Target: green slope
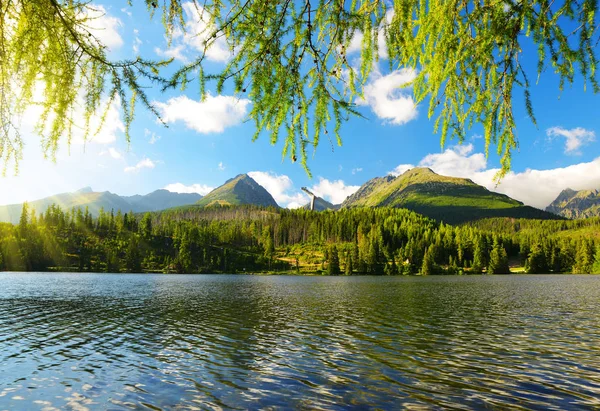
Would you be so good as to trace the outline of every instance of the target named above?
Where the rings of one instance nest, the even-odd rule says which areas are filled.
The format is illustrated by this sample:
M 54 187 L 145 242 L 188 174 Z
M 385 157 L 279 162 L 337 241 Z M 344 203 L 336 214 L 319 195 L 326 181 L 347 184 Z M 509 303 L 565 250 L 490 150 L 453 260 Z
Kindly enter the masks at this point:
M 279 207 L 270 194 L 254 180 L 246 174 L 241 174 L 231 179 L 226 182 L 226 183 L 212 191 L 196 203 L 199 206 L 228 205 L 238 205 L 249 204 L 268 207 Z
M 545 210 L 564 217 L 573 219 L 595 217 L 600 217 L 600 190 L 585 190 L 577 191 L 569 189 L 564 189 L 559 195 Z
M 397 177 L 389 176 L 376 178 L 369 181 L 354 194 L 346 199 L 342 204 L 342 208 L 365 207 L 391 207 L 406 208 L 429 217 L 449 223 L 459 223 L 483 218 L 502 217 L 548 219 L 559 218 L 551 214 L 525 205 L 520 202 L 502 194 L 492 192 L 468 179 L 443 176 L 439 175 L 427 168 L 414 168 Z

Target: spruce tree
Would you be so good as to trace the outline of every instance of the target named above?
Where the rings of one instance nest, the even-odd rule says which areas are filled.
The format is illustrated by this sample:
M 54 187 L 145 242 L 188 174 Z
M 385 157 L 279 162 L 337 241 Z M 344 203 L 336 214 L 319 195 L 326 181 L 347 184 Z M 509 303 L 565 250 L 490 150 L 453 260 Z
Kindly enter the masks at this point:
M 421 269 L 421 275 L 429 275 L 434 274 L 435 270 L 434 251 L 432 246 L 428 247 L 424 255 L 423 261 Z
M 474 253 L 474 257 L 471 270 L 473 273 L 478 274 L 482 273 L 483 269 L 485 265 L 485 248 L 481 236 L 478 236 L 475 242 Z
M 488 267 L 487 274 L 509 274 L 510 272 L 508 261 L 508 257 L 506 251 L 499 241 L 495 240 L 494 245 L 490 254 L 490 261 Z
M 600 244 L 596 247 L 596 251 L 594 259 L 594 263 L 592 269 L 592 273 L 595 274 L 600 274 Z
M 345 274 L 348 275 L 352 275 L 353 271 L 353 265 L 352 260 L 353 260 L 352 256 L 350 252 L 349 251 L 346 255 L 345 270 Z
M 547 273 L 549 269 L 546 257 L 543 251 L 541 244 L 537 243 L 532 246 L 528 259 L 528 266 L 527 273 Z
M 335 244 L 330 247 L 328 254 L 329 255 L 328 274 L 331 275 L 339 275 L 340 273 L 340 267 L 339 256 L 337 248 Z

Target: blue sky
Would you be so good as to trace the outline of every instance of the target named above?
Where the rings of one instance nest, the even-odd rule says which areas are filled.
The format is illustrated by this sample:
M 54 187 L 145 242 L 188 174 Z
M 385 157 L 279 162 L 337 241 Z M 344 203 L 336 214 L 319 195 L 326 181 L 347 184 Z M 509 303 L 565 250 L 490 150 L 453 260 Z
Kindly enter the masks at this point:
M 513 154 L 513 171 L 496 187 L 492 180 L 500 161 L 492 148 L 488 159 L 483 155 L 484 143 L 478 125 L 469 131 L 467 140 L 460 146 L 450 140 L 442 150 L 439 135 L 433 135 L 433 122 L 428 119 L 425 106 L 415 106 L 409 92 L 396 87 L 411 77 L 409 70 L 388 71 L 383 61 L 369 80 L 364 101 L 359 109 L 368 119 L 353 118 L 342 126 L 343 147 L 336 147 L 323 140 L 309 162 L 313 177 L 309 179 L 302 167 L 281 158 L 282 143 L 271 146 L 266 135 L 251 142 L 255 130 L 252 122 L 244 122 L 252 102 L 226 91 L 220 97 L 213 92 L 205 103 L 200 103 L 197 84 L 191 84 L 187 91 L 172 91 L 164 95 L 154 90 L 149 93 L 169 125 L 166 129 L 148 112 L 140 108 L 131 129 L 131 145 L 126 143 L 117 106 L 113 107 L 105 127 L 98 136 L 84 144 L 76 141 L 68 148 L 63 141 L 55 164 L 42 157 L 39 139 L 29 131 L 37 115 L 35 109 L 28 112 L 22 122 L 26 145 L 18 176 L 14 176 L 10 167 L 6 177 L 0 178 L 0 204 L 15 203 L 90 186 L 96 191 L 110 191 L 121 195 L 142 194 L 161 188 L 205 194 L 235 175 L 248 172 L 272 194 L 280 205 L 294 207 L 308 200 L 299 188 L 306 185 L 331 202 L 340 202 L 370 178 L 398 173 L 417 165 L 428 166 L 441 174 L 472 178 L 476 182 L 537 207 L 546 207 L 563 188 L 581 189 L 600 188 L 600 146 L 597 135 L 600 130 L 600 96 L 584 91 L 581 80 L 561 93 L 558 89 L 558 80 L 549 72 L 544 73 L 531 92 L 538 124 L 537 129 L 526 116 L 521 96 L 517 94 L 515 102 L 520 149 Z M 110 56 L 117 59 L 139 55 L 152 58 L 175 56 L 174 67 L 197 54 L 203 38 L 190 36 L 204 24 L 188 13 L 188 35 L 177 34 L 168 48 L 160 19 L 149 20 L 147 13 L 141 5 L 123 8 L 125 1 L 94 2 L 100 14 L 93 24 L 100 38 L 109 46 Z M 209 52 L 209 68 L 219 69 L 228 58 L 228 52 L 223 43 Z M 535 71 L 535 55 L 529 52 L 527 63 Z

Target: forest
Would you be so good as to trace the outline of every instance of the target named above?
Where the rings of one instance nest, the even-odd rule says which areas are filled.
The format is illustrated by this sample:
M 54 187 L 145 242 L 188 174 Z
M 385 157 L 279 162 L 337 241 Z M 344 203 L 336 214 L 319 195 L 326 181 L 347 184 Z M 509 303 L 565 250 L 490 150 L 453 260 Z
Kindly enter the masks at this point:
M 18 224 L 0 223 L 0 271 L 61 271 L 185 273 L 268 273 L 354 275 L 507 274 L 513 272 L 538 273 L 600 273 L 600 218 L 580 220 L 532 220 L 501 218 L 481 220 L 456 226 L 440 223 L 405 209 L 387 208 L 360 208 L 321 212 L 268 208 L 252 206 L 184 207 L 156 213 L 135 214 L 101 210 L 96 219 L 88 210 L 79 209 L 63 210 L 55 204 L 39 215 L 25 203 Z

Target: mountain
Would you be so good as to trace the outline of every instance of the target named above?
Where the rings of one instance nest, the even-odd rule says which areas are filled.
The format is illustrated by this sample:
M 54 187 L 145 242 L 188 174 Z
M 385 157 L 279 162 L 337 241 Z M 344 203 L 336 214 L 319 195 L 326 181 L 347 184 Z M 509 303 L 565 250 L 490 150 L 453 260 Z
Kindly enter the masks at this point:
M 568 218 L 583 218 L 600 216 L 600 190 L 585 190 L 577 191 L 570 189 L 564 189 L 559 195 L 546 209 L 546 211 Z
M 35 209 L 37 213 L 43 212 L 52 204 L 56 204 L 67 211 L 74 207 L 83 209 L 87 207 L 93 216 L 97 216 L 100 209 L 127 212 L 131 211 L 136 212 L 154 211 L 177 206 L 192 204 L 202 197 L 198 194 L 187 194 L 175 193 L 164 190 L 157 190 L 146 195 L 122 196 L 109 192 L 94 192 L 89 186 L 72 193 L 63 193 L 29 202 L 30 209 Z M 5 222 L 18 223 L 22 209 L 22 204 L 12 204 L 10 205 L 0 206 L 0 221 Z
M 225 205 L 235 205 L 250 204 L 267 207 L 270 206 L 278 208 L 277 204 L 269 192 L 256 182 L 256 181 L 246 174 L 241 174 L 233 178 L 228 180 L 221 186 L 215 189 L 195 203 L 200 206 Z
M 366 183 L 355 193 L 347 198 L 342 204 L 342 208 L 367 207 L 377 207 L 384 206 L 406 208 L 429 217 L 441 220 L 447 223 L 458 223 L 490 217 L 502 217 L 548 219 L 557 219 L 556 215 L 528 206 L 503 194 L 492 192 L 468 179 L 443 176 L 437 174 L 428 168 L 414 168 L 397 177 L 391 176 L 374 178 Z
M 201 194 L 193 193 L 176 193 L 163 189 L 159 189 L 145 195 L 136 195 L 128 197 L 122 197 L 126 200 L 136 209 L 142 209 L 139 211 L 157 211 L 185 205 L 193 204 L 202 198 Z
M 336 210 L 340 208 L 340 205 L 335 205 L 327 201 L 320 197 L 316 197 L 315 200 L 315 211 Z M 310 210 L 310 206 L 311 206 L 310 202 L 301 207 Z

